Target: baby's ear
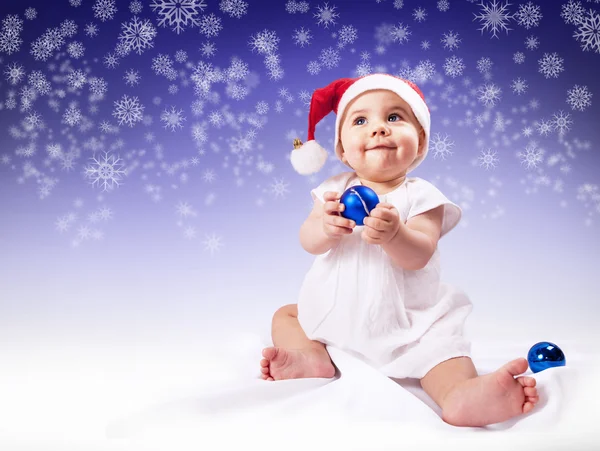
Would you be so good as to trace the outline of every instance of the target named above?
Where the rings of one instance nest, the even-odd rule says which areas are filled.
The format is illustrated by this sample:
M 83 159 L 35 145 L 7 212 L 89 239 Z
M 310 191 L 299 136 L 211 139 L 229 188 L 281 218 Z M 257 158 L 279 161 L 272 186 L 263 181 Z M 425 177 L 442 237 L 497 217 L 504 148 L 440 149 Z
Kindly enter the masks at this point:
M 419 132 L 419 139 L 418 154 L 420 157 L 423 153 L 425 149 L 425 145 L 426 135 L 424 128 L 421 126 Z

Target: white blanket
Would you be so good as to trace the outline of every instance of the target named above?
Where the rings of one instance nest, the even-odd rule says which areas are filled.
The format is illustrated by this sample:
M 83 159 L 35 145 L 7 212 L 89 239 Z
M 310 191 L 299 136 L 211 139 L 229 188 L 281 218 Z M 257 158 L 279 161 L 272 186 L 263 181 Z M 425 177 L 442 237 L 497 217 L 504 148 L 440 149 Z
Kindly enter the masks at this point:
M 597 430 L 598 366 L 590 366 L 595 356 L 579 354 L 568 357 L 569 366 L 536 373 L 540 400 L 533 412 L 503 423 L 481 428 L 457 428 L 442 422 L 438 408 L 420 387 L 417 380 L 394 381 L 339 349 L 329 348 L 330 354 L 339 370 L 334 378 L 264 381 L 260 378 L 259 365 L 261 349 L 271 344 L 263 335 L 240 334 L 217 346 L 209 340 L 186 348 L 173 345 L 137 347 L 134 353 L 124 348 L 118 353 L 101 348 L 82 353 L 66 349 L 3 355 L 3 362 L 11 364 L 12 369 L 28 367 L 30 376 L 27 380 L 18 380 L 17 373 L 4 370 L 0 378 L 0 449 L 38 449 L 42 450 L 99 449 L 239 450 L 244 449 L 310 450 L 459 449 L 593 449 L 600 436 Z M 480 373 L 489 372 L 518 355 L 509 347 L 495 346 L 493 360 L 477 359 L 490 344 L 473 344 L 474 359 Z

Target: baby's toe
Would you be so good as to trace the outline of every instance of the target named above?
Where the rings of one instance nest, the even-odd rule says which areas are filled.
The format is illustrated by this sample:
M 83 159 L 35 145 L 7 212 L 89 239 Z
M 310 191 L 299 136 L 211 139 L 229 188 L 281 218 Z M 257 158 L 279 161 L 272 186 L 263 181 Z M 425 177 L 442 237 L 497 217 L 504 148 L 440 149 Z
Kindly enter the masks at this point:
M 530 403 L 535 404 L 539 401 L 539 397 L 538 396 L 535 396 L 531 397 L 526 397 L 525 401 Z
M 527 413 L 531 411 L 533 409 L 534 405 L 533 403 L 529 402 L 525 402 L 523 406 L 523 413 Z
M 268 374 L 269 372 L 269 368 L 267 367 L 263 367 L 262 369 L 261 367 L 261 372 L 264 374 Z
M 521 383 L 522 386 L 527 387 L 535 387 L 536 385 L 536 379 L 532 377 L 523 376 L 516 379 Z
M 260 362 L 261 367 L 268 367 L 269 365 L 269 361 L 265 359 L 262 359 Z
M 537 389 L 534 387 L 526 387 L 525 386 L 524 391 L 525 396 L 532 397 L 538 396 L 537 395 Z

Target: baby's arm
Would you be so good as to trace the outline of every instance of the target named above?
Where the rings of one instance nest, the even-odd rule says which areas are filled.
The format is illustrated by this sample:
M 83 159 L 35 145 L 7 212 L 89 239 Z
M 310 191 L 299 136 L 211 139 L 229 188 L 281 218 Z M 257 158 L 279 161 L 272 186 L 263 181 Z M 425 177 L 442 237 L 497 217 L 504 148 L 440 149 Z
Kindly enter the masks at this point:
M 407 270 L 416 270 L 421 269 L 426 266 L 436 249 L 438 241 L 440 237 L 444 209 L 444 205 L 440 206 L 415 216 L 408 220 L 405 224 L 401 222 L 398 231 L 394 237 L 386 243 L 381 245 L 384 250 L 390 257 L 395 264 Z
M 338 202 L 340 195 L 337 193 L 327 191 L 324 195 L 325 204 L 315 197 L 313 208 L 310 214 L 301 227 L 300 232 L 300 241 L 303 248 L 308 252 L 315 255 L 323 254 L 328 251 L 336 245 L 344 235 L 352 233 L 352 230 L 355 226 L 355 222 L 342 217 L 337 213 L 342 210 L 344 206 Z

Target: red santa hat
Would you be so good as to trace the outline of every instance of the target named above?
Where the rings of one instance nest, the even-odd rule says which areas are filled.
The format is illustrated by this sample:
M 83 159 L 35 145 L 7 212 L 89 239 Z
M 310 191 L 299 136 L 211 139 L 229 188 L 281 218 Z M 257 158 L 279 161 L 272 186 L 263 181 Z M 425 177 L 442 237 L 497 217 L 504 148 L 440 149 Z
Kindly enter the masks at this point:
M 335 127 L 335 153 L 339 159 L 342 154 L 342 147 L 339 134 L 341 123 L 341 119 L 349 103 L 361 94 L 368 91 L 383 89 L 394 92 L 410 106 L 416 118 L 424 129 L 425 135 L 424 151 L 420 157 L 415 160 L 407 170 L 409 172 L 418 166 L 427 155 L 430 133 L 430 113 L 422 93 L 418 87 L 410 81 L 388 74 L 372 74 L 356 78 L 344 78 L 336 80 L 323 88 L 317 89 L 313 92 L 310 106 L 307 142 L 303 143 L 298 139 L 294 140 L 294 149 L 291 153 L 290 160 L 295 170 L 302 175 L 308 175 L 319 171 L 324 165 L 328 156 L 327 151 L 316 142 L 314 136 L 316 124 L 333 110 L 337 115 Z

